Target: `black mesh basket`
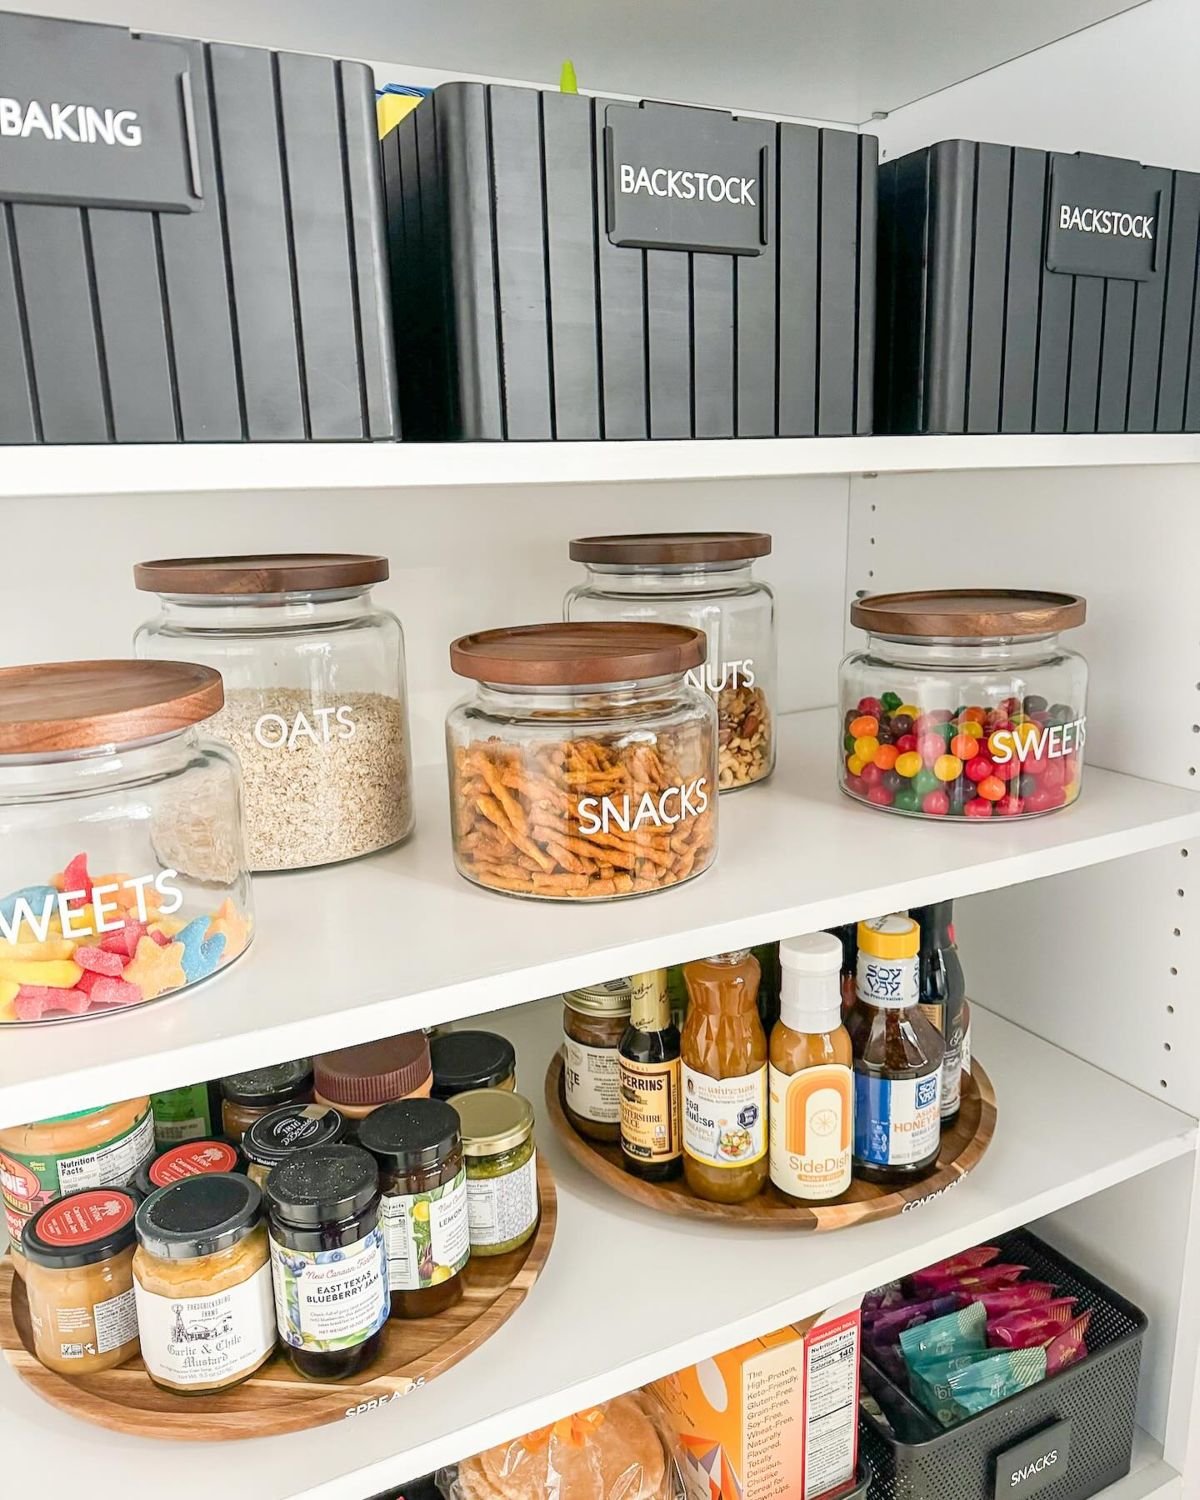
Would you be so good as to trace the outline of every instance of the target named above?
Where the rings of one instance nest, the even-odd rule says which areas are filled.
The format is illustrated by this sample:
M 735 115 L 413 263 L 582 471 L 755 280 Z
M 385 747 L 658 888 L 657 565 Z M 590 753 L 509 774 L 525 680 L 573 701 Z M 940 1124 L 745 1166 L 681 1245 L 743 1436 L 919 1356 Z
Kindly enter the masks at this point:
M 949 1429 L 943 1429 L 865 1356 L 862 1363 L 863 1384 L 891 1422 L 891 1433 L 865 1408 L 862 1419 L 862 1451 L 875 1473 L 871 1500 L 998 1500 L 1001 1495 L 1037 1494 L 1040 1500 L 1086 1500 L 1127 1474 L 1131 1464 L 1142 1342 L 1148 1320 L 1139 1309 L 1025 1229 L 999 1237 L 1004 1260 L 1029 1266 L 1036 1279 L 1049 1281 L 1092 1313 L 1087 1339 L 1089 1354 L 1083 1361 Z M 1021 1467 L 1026 1477 L 1013 1484 L 1012 1472 Z

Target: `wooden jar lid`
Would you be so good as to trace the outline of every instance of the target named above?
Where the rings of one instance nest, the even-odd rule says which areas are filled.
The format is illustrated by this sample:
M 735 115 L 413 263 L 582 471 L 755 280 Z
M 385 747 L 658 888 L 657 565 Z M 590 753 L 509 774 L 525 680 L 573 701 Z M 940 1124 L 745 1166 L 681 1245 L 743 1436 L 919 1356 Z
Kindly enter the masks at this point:
M 570 542 L 569 552 L 572 559 L 580 562 L 618 565 L 678 565 L 746 561 L 769 554 L 772 548 L 772 538 L 768 533 L 743 531 L 696 531 L 634 534 L 577 538 Z
M 0 755 L 25 755 L 86 749 L 109 744 L 123 744 L 176 733 L 209 718 L 224 705 L 222 678 L 213 668 L 185 662 L 129 660 L 95 660 L 0 668 Z
M 901 637 L 977 639 L 1051 634 L 1083 624 L 1086 616 L 1086 598 L 1074 593 L 997 589 L 916 591 L 871 595 L 855 600 L 851 605 L 850 616 L 852 625 L 876 634 Z
M 450 647 L 451 667 L 459 675 L 485 682 L 517 686 L 585 686 L 681 674 L 705 661 L 708 643 L 702 630 L 666 623 L 610 622 L 551 623 L 478 632 L 458 638 Z
M 138 563 L 134 569 L 135 586 L 140 590 L 168 594 L 208 596 L 242 596 L 321 591 L 370 586 L 389 578 L 388 560 L 380 555 L 337 553 L 284 553 L 272 554 L 162 559 Z

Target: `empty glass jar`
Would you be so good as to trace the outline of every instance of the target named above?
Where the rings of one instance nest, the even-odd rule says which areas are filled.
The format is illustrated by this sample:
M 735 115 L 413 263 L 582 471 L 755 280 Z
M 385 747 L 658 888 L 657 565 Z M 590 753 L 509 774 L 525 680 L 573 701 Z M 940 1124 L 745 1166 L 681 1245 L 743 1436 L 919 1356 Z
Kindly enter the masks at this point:
M 575 621 L 605 620 L 662 621 L 692 626 L 704 632 L 707 642 L 707 662 L 689 672 L 687 681 L 708 691 L 716 701 L 719 719 L 719 785 L 721 792 L 749 785 L 768 777 L 775 764 L 774 722 L 776 675 L 774 596 L 768 585 L 752 576 L 753 561 L 771 552 L 771 536 L 756 532 L 679 532 L 579 538 L 570 543 L 570 557 L 587 565 L 587 581 L 569 590 L 564 603 L 564 619 Z
M 1058 633 L 1083 623 L 1087 602 L 1079 595 L 1001 590 L 915 592 L 864 597 L 851 605 L 851 622 L 868 633 L 867 647 L 844 658 L 841 669 L 838 775 L 845 792 L 881 809 L 918 816 L 1012 819 L 1054 811 L 1073 803 L 1081 788 L 1086 727 L 1087 665 L 1083 658 L 1059 644 Z
M 134 568 L 137 587 L 160 595 L 160 614 L 137 631 L 134 648 L 140 657 L 199 660 L 220 670 L 225 682 L 225 705 L 208 730 L 236 750 L 243 769 L 249 854 L 253 870 L 293 869 L 342 861 L 392 845 L 407 837 L 413 825 L 403 637 L 399 620 L 372 602 L 371 586 L 389 577 L 386 558 L 349 554 L 290 554 L 149 561 Z
M 208 976 L 238 957 L 250 940 L 252 922 L 237 760 L 225 747 L 199 736 L 196 726 L 222 707 L 221 678 L 210 668 L 188 663 L 93 661 L 0 669 L 0 1023 L 51 1021 L 92 1015 L 158 998 Z

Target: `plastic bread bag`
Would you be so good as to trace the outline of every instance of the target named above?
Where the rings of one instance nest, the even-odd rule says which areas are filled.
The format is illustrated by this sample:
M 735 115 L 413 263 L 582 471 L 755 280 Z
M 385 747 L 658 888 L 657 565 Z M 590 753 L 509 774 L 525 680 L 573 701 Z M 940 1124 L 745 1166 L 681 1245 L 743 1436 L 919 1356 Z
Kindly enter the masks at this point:
M 675 1500 L 680 1490 L 677 1441 L 655 1400 L 640 1391 L 589 1409 L 484 1452 L 437 1476 L 438 1486 L 446 1500 Z

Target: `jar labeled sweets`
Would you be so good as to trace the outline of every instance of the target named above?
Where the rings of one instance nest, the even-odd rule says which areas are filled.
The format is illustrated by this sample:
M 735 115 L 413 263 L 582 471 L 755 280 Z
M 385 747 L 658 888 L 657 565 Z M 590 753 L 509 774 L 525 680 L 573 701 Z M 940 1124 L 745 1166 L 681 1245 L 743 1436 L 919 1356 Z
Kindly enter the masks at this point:
M 160 614 L 137 631 L 134 650 L 143 658 L 202 661 L 219 670 L 225 682 L 225 706 L 208 728 L 238 754 L 244 777 L 249 859 L 254 870 L 294 869 L 344 860 L 395 844 L 409 835 L 413 824 L 403 638 L 399 620 L 372 602 L 371 587 L 389 577 L 386 558 L 348 554 L 284 554 L 164 560 L 141 563 L 134 570 L 136 587 L 160 595 Z
M 839 780 L 847 794 L 882 809 L 924 817 L 1007 818 L 1034 816 L 1070 805 L 1080 793 L 1086 735 L 1087 666 L 1083 658 L 1059 644 L 1059 633 L 1084 623 L 1087 602 L 1076 594 L 1002 590 L 973 590 L 873 595 L 853 602 L 850 621 L 869 633 L 866 648 L 841 662 Z
M 520 1095 L 490 1088 L 459 1095 L 451 1102 L 460 1119 L 466 1165 L 470 1240 L 472 1255 L 498 1255 L 516 1249 L 531 1238 L 537 1226 L 539 1211 L 536 1152 L 533 1137 L 534 1114 L 530 1103 Z
M 563 1026 L 563 1076 L 565 1113 L 581 1135 L 600 1141 L 615 1142 L 620 1139 L 621 1106 L 619 1049 L 630 1019 L 631 989 L 629 980 L 625 978 L 564 993 Z
M 587 566 L 587 580 L 566 594 L 564 618 L 575 621 L 663 621 L 700 628 L 707 640 L 707 661 L 689 672 L 686 680 L 714 696 L 719 716 L 719 788 L 725 792 L 768 777 L 775 762 L 773 719 L 776 679 L 774 599 L 771 589 L 751 574 L 754 560 L 771 552 L 771 536 L 755 532 L 679 532 L 578 538 L 570 543 L 570 556 Z
M 686 681 L 686 673 L 704 664 L 707 646 L 701 631 L 674 625 L 611 623 L 521 626 L 462 637 L 451 646 L 451 667 L 479 684 L 474 695 L 451 712 L 446 723 L 455 857 L 460 874 L 491 889 L 548 899 L 601 899 L 660 890 L 695 876 L 711 865 L 717 846 L 717 724 L 713 701 Z
M 0 1024 L 83 1018 L 156 999 L 214 974 L 243 952 L 251 936 L 250 892 L 241 819 L 240 779 L 236 760 L 224 747 L 199 736 L 195 727 L 221 709 L 222 680 L 212 669 L 183 662 L 85 661 L 0 669 Z

